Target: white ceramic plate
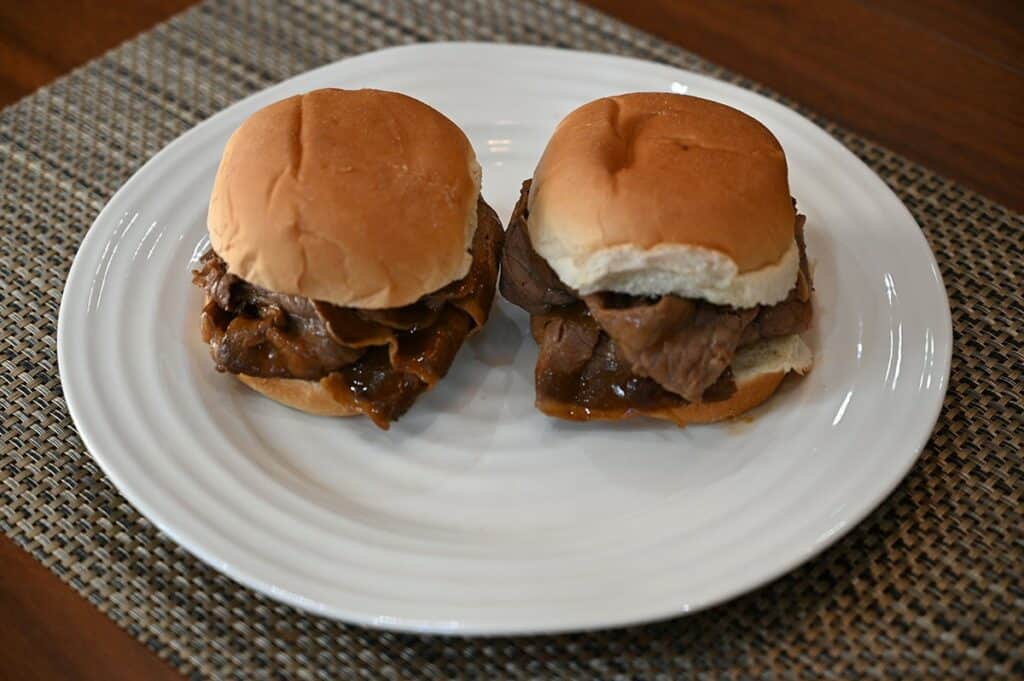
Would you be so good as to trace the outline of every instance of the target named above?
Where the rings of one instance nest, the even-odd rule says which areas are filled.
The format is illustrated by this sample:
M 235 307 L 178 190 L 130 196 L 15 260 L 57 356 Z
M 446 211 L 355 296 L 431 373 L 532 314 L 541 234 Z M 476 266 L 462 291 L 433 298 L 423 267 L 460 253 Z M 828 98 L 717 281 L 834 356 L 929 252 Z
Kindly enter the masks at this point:
M 907 210 L 876 175 L 822 130 L 788 108 L 735 86 L 662 65 L 596 54 L 486 44 L 439 44 L 396 48 L 341 61 L 294 78 L 234 105 L 181 137 L 148 162 L 110 201 L 88 233 L 70 271 L 60 312 L 58 343 L 60 369 L 67 403 L 87 448 L 126 497 L 161 529 L 197 556 L 246 585 L 301 608 L 352 622 L 403 630 L 481 634 L 559 631 L 618 625 L 695 611 L 761 585 L 826 548 L 856 524 L 894 488 L 915 461 L 937 418 L 949 371 L 952 328 L 943 284 L 928 245 Z M 444 111 L 468 132 L 484 168 L 484 194 L 506 219 L 556 122 L 578 104 L 607 94 L 641 90 L 680 90 L 740 107 L 765 123 L 781 140 L 790 162 L 792 189 L 807 217 L 808 250 L 816 266 L 815 370 L 740 423 L 682 430 L 657 422 L 571 424 L 545 418 L 533 409 L 532 369 L 537 355 L 523 312 L 500 301 L 486 330 L 463 348 L 449 377 L 386 433 L 362 419 L 320 419 L 277 406 L 215 371 L 197 330 L 201 292 L 190 285 L 189 271 L 204 248 L 206 202 L 225 139 L 249 114 L 280 97 L 325 86 L 385 88 L 411 94 Z

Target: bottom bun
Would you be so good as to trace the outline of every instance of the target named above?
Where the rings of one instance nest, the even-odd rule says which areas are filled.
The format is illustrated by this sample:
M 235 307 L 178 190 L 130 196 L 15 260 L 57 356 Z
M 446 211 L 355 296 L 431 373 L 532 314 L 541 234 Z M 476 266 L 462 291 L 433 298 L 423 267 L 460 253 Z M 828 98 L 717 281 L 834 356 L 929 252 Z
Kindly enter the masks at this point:
M 660 413 L 651 413 L 653 417 L 672 421 L 681 426 L 692 424 L 712 423 L 737 417 L 763 403 L 775 393 L 787 373 L 778 371 L 758 375 L 741 384 L 737 384 L 737 389 L 730 397 L 720 401 L 692 403 Z
M 605 420 L 644 416 L 671 421 L 680 426 L 691 424 L 711 423 L 737 417 L 763 403 L 774 394 L 787 373 L 807 374 L 813 364 L 813 356 L 810 349 L 798 335 L 791 335 L 759 342 L 738 352 L 731 366 L 736 389 L 729 398 L 712 402 L 689 403 L 678 407 L 650 410 L 606 411 L 595 409 L 568 409 L 562 404 L 546 404 L 539 399 L 536 406 L 546 414 L 574 420 Z M 300 411 L 323 416 L 352 416 L 362 413 L 356 405 L 339 402 L 319 381 L 281 378 L 263 378 L 237 374 L 238 379 L 254 390 L 271 399 Z
M 345 404 L 335 399 L 320 381 L 284 378 L 263 378 L 238 374 L 237 378 L 247 386 L 267 397 L 280 403 L 298 410 L 321 416 L 353 416 L 363 413 L 353 404 Z
M 688 403 L 678 407 L 654 409 L 609 410 L 574 408 L 559 403 L 547 404 L 542 400 L 537 400 L 537 407 L 548 415 L 575 420 L 613 420 L 641 416 L 671 421 L 680 426 L 716 422 L 737 417 L 768 400 L 775 393 L 787 373 L 807 374 L 813 364 L 813 355 L 810 349 L 798 335 L 790 335 L 759 342 L 738 352 L 730 366 L 736 386 L 735 392 L 726 399 L 709 402 Z

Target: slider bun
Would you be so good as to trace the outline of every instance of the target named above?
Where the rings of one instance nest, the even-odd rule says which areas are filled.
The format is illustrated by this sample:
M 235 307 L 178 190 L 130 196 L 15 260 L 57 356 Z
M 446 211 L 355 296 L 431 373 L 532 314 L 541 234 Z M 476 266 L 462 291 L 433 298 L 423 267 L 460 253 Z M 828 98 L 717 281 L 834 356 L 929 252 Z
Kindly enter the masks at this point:
M 663 93 L 634 93 L 599 99 L 576 109 L 559 123 L 535 171 L 529 199 L 528 229 L 532 244 L 566 284 L 583 294 L 613 290 L 634 295 L 674 294 L 737 307 L 769 305 L 784 299 L 796 280 L 800 258 L 794 237 L 795 212 L 789 189 L 785 154 L 767 127 L 736 109 L 697 97 Z
M 813 366 L 813 355 L 811 350 L 797 334 L 762 341 L 738 351 L 731 366 L 737 390 L 727 399 L 711 402 L 689 403 L 679 407 L 653 410 L 635 409 L 625 416 L 645 416 L 670 421 L 680 426 L 715 422 L 737 417 L 763 403 L 775 393 L 787 373 L 807 374 Z M 622 418 L 621 412 L 590 409 L 585 420 L 612 420 Z M 560 416 L 564 411 L 557 405 L 551 405 L 550 411 L 542 401 L 538 401 L 537 405 L 540 410 L 553 416 Z
M 255 112 L 229 138 L 216 177 L 207 215 L 212 248 L 226 261 L 230 272 L 264 289 L 352 307 L 374 309 L 403 306 L 464 276 L 469 269 L 480 185 L 480 169 L 466 135 L 441 113 L 411 97 L 386 91 L 322 89 L 284 99 Z

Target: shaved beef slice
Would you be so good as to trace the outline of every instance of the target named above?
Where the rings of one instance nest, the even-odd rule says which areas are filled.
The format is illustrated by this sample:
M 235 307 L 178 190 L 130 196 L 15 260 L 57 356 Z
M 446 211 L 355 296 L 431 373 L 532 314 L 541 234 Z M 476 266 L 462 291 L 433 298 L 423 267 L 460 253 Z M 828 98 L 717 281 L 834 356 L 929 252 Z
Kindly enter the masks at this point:
M 505 298 L 533 314 L 544 313 L 557 306 L 569 305 L 577 301 L 577 295 L 560 281 L 558 276 L 532 246 L 526 224 L 527 207 L 530 183 L 528 179 L 522 186 L 520 198 L 514 210 L 507 233 L 502 259 L 500 290 Z
M 692 402 L 700 401 L 705 390 L 714 384 L 732 361 L 746 327 L 757 314 L 757 309 L 739 310 L 686 300 L 673 296 L 662 296 L 656 303 L 622 308 L 607 306 L 603 295 L 597 294 L 584 297 L 591 315 L 611 338 L 633 371 L 639 376 L 652 378 L 665 388 Z
M 646 298 L 606 292 L 580 297 L 562 282 L 543 258 L 533 250 L 527 229 L 530 181 L 526 181 L 510 222 L 502 264 L 500 289 L 506 298 L 531 313 L 533 332 L 540 346 L 536 375 L 538 403 L 547 412 L 570 418 L 580 418 L 597 413 L 621 414 L 631 410 L 650 412 L 692 402 L 725 399 L 736 389 L 728 369 L 738 348 L 767 338 L 805 331 L 811 320 L 811 283 L 803 235 L 804 217 L 798 215 L 795 229 L 800 255 L 798 281 L 785 300 L 775 305 L 740 309 L 667 295 Z
M 318 380 L 340 401 L 367 413 L 382 429 L 403 414 L 419 395 L 445 376 L 465 338 L 486 321 L 493 301 L 503 232 L 496 214 L 481 200 L 478 204 L 478 226 L 472 246 L 473 261 L 466 276 L 406 307 L 377 310 L 346 308 L 302 297 L 269 291 L 249 283 L 228 272 L 226 263 L 211 250 L 203 257 L 200 268 L 193 275 L 193 282 L 205 290 L 207 299 L 201 318 L 202 338 L 209 343 L 218 370 L 261 377 Z

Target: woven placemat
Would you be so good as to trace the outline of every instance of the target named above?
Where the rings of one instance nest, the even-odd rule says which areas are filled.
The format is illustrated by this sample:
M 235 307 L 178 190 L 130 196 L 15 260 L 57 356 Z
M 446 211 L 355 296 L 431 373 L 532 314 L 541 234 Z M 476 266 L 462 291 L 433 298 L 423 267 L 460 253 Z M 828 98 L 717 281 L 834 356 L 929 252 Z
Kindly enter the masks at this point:
M 288 76 L 360 52 L 416 41 L 466 39 L 548 44 L 636 56 L 703 72 L 778 97 L 693 55 L 579 6 L 561 1 L 360 0 L 343 4 L 232 0 L 215 0 L 194 8 L 0 113 L 0 522 L 1 529 L 133 635 L 188 676 L 225 678 L 681 678 L 817 679 L 822 678 L 1024 678 L 1024 464 L 1022 458 L 1024 221 L 1012 212 L 809 113 L 881 175 L 914 213 L 938 257 L 952 305 L 955 347 L 949 394 L 933 437 L 907 480 L 868 519 L 824 555 L 751 595 L 688 618 L 600 633 L 546 637 L 463 640 L 376 632 L 309 616 L 239 586 L 185 553 L 130 507 L 92 463 L 68 417 L 58 377 L 54 334 L 63 282 L 79 242 L 105 201 L 147 158 L 184 131 L 231 103 Z

